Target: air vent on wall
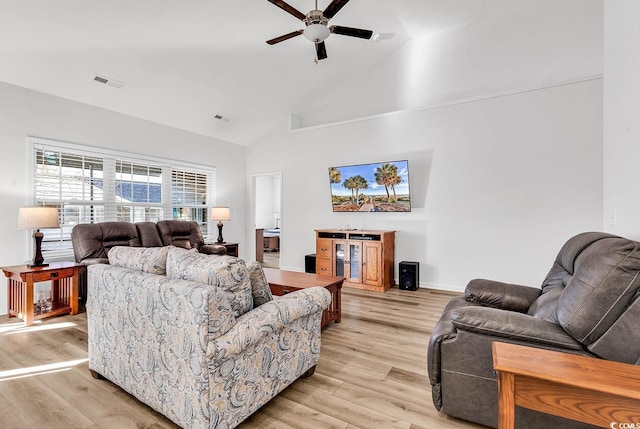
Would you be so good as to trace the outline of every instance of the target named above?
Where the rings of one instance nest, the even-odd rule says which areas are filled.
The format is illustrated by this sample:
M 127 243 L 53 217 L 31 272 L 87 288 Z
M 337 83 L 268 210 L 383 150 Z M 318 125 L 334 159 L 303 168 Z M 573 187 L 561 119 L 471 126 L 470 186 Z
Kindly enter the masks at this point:
M 109 78 L 103 75 L 99 75 L 95 74 L 92 80 L 99 83 L 111 86 L 117 88 L 121 88 L 124 84 L 124 82 L 118 81 L 114 79 Z

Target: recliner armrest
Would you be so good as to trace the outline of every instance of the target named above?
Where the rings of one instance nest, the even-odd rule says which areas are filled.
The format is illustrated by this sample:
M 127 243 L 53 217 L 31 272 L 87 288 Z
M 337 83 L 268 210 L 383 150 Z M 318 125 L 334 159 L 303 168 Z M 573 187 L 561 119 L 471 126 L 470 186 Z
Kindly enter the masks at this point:
M 451 321 L 453 325 L 457 329 L 495 337 L 511 339 L 523 343 L 528 343 L 579 351 L 583 350 L 583 346 L 558 325 L 543 319 L 516 312 L 484 307 L 462 307 L 451 311 Z
M 525 313 L 533 303 L 540 295 L 542 291 L 538 288 L 483 279 L 474 279 L 469 282 L 465 290 L 465 300 L 476 303 L 495 308 Z
M 199 252 L 204 254 L 215 255 L 226 255 L 226 247 L 222 245 L 214 244 L 204 244 L 199 248 Z

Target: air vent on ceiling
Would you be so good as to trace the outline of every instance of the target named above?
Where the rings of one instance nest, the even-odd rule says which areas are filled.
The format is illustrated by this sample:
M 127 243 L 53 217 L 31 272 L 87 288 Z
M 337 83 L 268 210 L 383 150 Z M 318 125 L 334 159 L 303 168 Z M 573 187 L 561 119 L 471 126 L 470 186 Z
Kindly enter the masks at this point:
M 95 74 L 92 80 L 99 83 L 111 86 L 117 88 L 121 88 L 124 84 L 124 82 L 118 81 L 114 79 L 109 78 L 103 75 L 99 75 Z
M 223 117 L 222 115 L 216 114 L 214 117 L 214 118 L 223 122 L 229 122 L 229 118 Z

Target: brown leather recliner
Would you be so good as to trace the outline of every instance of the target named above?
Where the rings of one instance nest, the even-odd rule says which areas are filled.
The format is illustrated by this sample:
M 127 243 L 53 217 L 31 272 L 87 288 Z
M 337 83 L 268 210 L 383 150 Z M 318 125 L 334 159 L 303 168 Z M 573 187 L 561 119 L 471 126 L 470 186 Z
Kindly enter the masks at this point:
M 451 299 L 436 326 L 429 341 L 427 365 L 435 407 L 448 415 L 497 428 L 497 391 L 496 376 L 493 369 L 491 344 L 494 340 L 640 365 L 640 243 L 620 237 L 600 232 L 581 233 L 570 239 L 561 249 L 541 288 L 530 287 L 480 279 L 472 280 L 466 287 L 465 296 Z M 516 425 L 519 429 L 532 428 L 591 428 L 592 426 L 517 407 Z
M 98 263 L 108 263 L 108 253 L 111 248 L 117 246 L 146 247 L 161 247 L 167 245 L 173 245 L 178 247 L 198 249 L 199 253 L 224 255 L 226 251 L 226 246 L 215 244 L 205 244 L 199 225 L 195 221 L 173 220 L 164 220 L 157 223 L 151 222 L 140 222 L 136 223 L 122 222 L 106 222 L 91 224 L 79 224 L 74 226 L 71 233 L 71 238 L 76 262 L 88 265 Z M 86 300 L 86 282 L 83 275 L 80 284 L 79 296 L 82 305 Z

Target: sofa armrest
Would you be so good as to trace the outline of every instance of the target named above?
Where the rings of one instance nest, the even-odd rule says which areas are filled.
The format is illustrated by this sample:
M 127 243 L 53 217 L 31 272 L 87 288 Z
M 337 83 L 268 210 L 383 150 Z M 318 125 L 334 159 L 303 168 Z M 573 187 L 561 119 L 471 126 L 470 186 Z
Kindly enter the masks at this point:
M 574 339 L 559 326 L 551 322 L 521 313 L 485 307 L 463 307 L 451 311 L 451 319 L 453 326 L 457 329 L 500 338 L 510 339 L 522 343 L 528 343 L 579 351 L 583 350 L 582 345 Z
M 226 253 L 226 247 L 222 245 L 214 244 L 204 244 L 200 246 L 199 251 L 200 253 L 212 255 L 225 255 Z
M 477 303 L 495 308 L 525 313 L 533 303 L 541 294 L 541 289 L 522 285 L 504 283 L 485 279 L 474 279 L 469 282 L 465 290 L 465 297 L 467 301 Z
M 258 343 L 265 337 L 285 327 L 300 318 L 317 315 L 317 322 L 319 327 L 321 313 L 328 307 L 331 301 L 331 294 L 323 287 L 313 287 L 296 291 L 265 303 L 238 318 L 234 327 L 225 334 L 211 342 L 207 353 L 209 358 L 215 363 L 219 363 L 231 356 L 239 354 Z

